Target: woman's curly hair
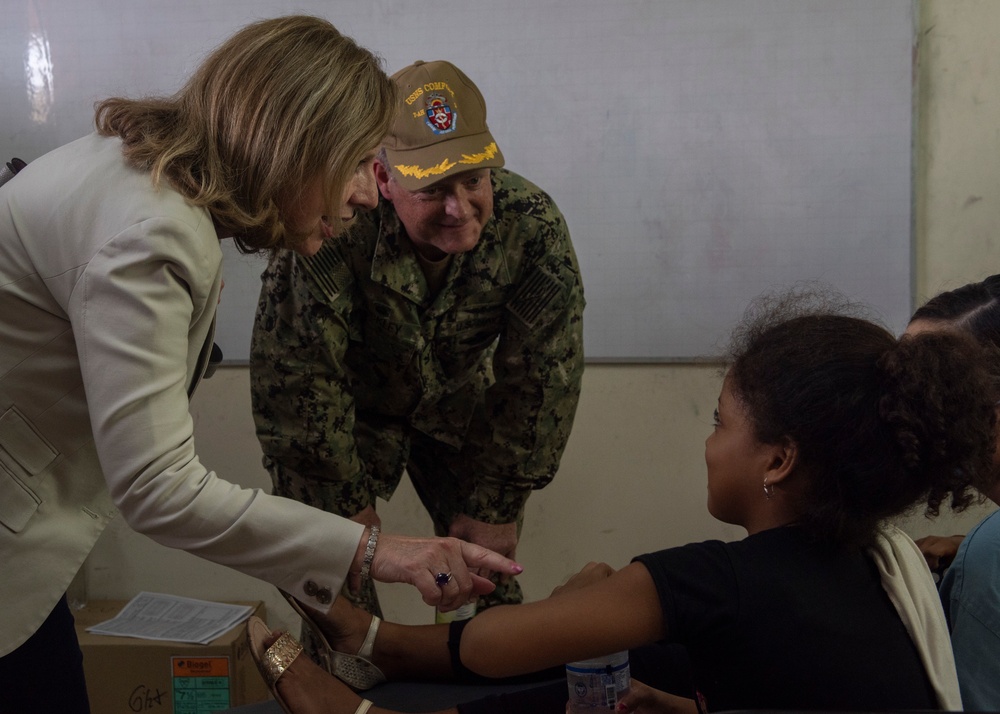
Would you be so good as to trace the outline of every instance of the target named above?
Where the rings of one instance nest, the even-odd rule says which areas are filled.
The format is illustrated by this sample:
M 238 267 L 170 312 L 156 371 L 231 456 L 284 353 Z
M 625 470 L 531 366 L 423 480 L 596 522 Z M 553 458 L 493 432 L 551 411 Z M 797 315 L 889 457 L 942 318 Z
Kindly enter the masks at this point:
M 819 541 L 839 545 L 869 545 L 880 522 L 924 502 L 933 515 L 946 500 L 955 510 L 969 505 L 991 472 L 997 386 L 983 348 L 967 335 L 949 330 L 898 339 L 882 327 L 858 315 L 852 304 L 830 293 L 798 290 L 757 300 L 732 338 L 729 385 L 748 413 L 756 438 L 764 444 L 790 440 L 798 446 L 798 473 L 806 479 L 798 522 Z

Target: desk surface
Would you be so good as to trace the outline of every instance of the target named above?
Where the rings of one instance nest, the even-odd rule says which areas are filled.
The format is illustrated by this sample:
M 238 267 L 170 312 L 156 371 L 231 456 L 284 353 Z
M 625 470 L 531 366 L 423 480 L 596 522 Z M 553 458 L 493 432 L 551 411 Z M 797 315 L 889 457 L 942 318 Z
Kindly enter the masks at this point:
M 472 685 L 417 682 L 391 682 L 382 684 L 362 694 L 373 702 L 378 706 L 411 714 L 436 711 L 493 695 L 503 694 L 540 686 L 547 686 L 559 680 L 553 680 L 549 682 L 540 682 L 500 685 Z M 280 706 L 275 700 L 235 708 L 221 714 L 283 714 Z

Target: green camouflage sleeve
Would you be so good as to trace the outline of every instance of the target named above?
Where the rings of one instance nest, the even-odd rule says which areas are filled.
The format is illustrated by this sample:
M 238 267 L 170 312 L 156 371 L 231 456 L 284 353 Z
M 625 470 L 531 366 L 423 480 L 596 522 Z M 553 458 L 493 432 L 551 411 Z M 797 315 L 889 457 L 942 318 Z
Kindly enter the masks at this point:
M 578 263 L 563 216 L 547 195 L 528 184 L 533 191 L 517 186 L 497 190 L 496 201 L 503 201 L 503 209 L 519 216 L 502 228 L 517 239 L 506 243 L 523 246 L 519 273 L 523 275 L 509 304 L 507 326 L 499 340 L 492 364 L 496 381 L 487 391 L 483 410 L 472 422 L 466 449 L 471 456 L 470 473 L 478 480 L 468 507 L 470 517 L 487 522 L 512 522 L 518 517 L 531 490 L 542 488 L 553 479 L 570 434 L 579 398 L 584 367 L 583 332 L 584 293 Z
M 280 251 L 272 258 L 262 277 L 263 282 L 252 337 L 250 360 L 251 396 L 257 435 L 264 454 L 264 464 L 273 479 L 276 493 L 349 517 L 369 505 L 373 497 L 354 441 L 354 399 L 347 389 L 343 358 L 350 338 L 351 293 L 349 272 L 344 265 L 331 271 L 320 289 L 304 267 L 304 259 L 289 251 Z M 328 246 L 321 251 L 329 262 L 338 263 L 340 256 Z

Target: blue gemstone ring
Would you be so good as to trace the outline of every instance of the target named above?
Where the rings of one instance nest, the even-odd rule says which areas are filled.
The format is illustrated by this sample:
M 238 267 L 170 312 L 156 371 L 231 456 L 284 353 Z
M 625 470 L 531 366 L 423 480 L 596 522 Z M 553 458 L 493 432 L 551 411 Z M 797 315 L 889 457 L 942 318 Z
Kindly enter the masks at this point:
M 452 579 L 452 576 L 450 572 L 440 572 L 435 575 L 435 582 L 439 587 L 443 587 L 449 583 Z

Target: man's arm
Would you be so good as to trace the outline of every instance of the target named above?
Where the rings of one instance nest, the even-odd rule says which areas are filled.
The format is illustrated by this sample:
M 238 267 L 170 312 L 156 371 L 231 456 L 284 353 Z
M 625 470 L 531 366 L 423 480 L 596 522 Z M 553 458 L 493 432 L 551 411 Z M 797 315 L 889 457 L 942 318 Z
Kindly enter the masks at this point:
M 354 437 L 355 401 L 348 387 L 344 358 L 350 338 L 349 323 L 352 297 L 350 287 L 333 281 L 316 281 L 299 256 L 286 250 L 274 255 L 262 277 L 263 283 L 254 326 L 250 360 L 251 394 L 257 434 L 277 493 L 329 511 L 351 516 L 371 506 L 364 466 L 359 459 Z M 312 270 L 324 270 L 342 259 L 327 245 L 314 260 Z M 347 271 L 337 271 L 341 283 Z
M 471 458 L 470 471 L 477 485 L 467 512 L 471 518 L 488 523 L 512 523 L 517 519 L 531 490 L 544 487 L 554 477 L 571 431 L 580 392 L 584 363 L 583 338 L 583 312 L 585 304 L 582 281 L 566 223 L 557 207 L 545 194 L 535 189 L 527 200 L 511 190 L 505 197 L 511 211 L 518 212 L 519 219 L 505 222 L 501 229 L 510 236 L 504 243 L 521 247 L 519 284 L 508 306 L 506 326 L 500 337 L 493 361 L 496 382 L 486 392 L 484 409 L 474 417 L 465 447 Z

